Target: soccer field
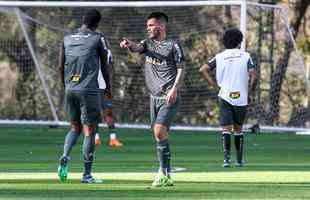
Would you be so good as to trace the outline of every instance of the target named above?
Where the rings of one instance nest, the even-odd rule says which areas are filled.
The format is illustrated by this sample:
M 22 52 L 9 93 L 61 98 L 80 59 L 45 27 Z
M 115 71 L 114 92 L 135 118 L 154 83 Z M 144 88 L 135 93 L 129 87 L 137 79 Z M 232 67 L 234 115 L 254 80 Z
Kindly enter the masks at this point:
M 114 149 L 106 146 L 108 135 L 101 134 L 105 142 L 97 149 L 94 167 L 95 177 L 105 179 L 103 184 L 86 185 L 80 183 L 82 164 L 81 146 L 82 138 L 74 149 L 71 157 L 69 179 L 66 183 L 59 182 L 56 172 L 58 164 L 58 159 L 61 153 L 66 129 L 34 128 L 7 128 L 0 128 L 1 149 L 0 154 L 0 199 L 32 199 L 36 200 L 59 199 L 116 199 L 120 200 L 131 199 L 167 199 L 171 200 L 186 199 L 303 199 L 310 199 L 310 164 L 309 160 L 310 148 L 310 136 L 297 136 L 293 134 L 247 134 L 246 139 L 246 165 L 242 168 L 222 168 L 221 140 L 219 133 L 209 133 L 182 131 L 173 131 L 171 135 L 172 164 L 178 170 L 172 175 L 176 186 L 165 188 L 150 188 L 151 183 L 157 169 L 157 163 L 154 142 L 148 130 L 120 129 L 118 135 L 125 145 L 122 149 Z

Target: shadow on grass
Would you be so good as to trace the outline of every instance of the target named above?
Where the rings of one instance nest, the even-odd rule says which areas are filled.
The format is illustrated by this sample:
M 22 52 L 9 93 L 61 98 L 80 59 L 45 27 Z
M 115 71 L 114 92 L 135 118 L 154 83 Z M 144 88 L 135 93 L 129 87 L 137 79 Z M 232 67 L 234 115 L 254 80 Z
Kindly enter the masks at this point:
M 174 187 L 156 188 L 150 187 L 151 181 L 139 180 L 113 180 L 107 179 L 101 184 L 81 184 L 78 179 L 70 180 L 65 183 L 61 183 L 57 180 L 51 179 L 40 179 L 26 180 L 22 179 L 10 180 L 1 179 L 0 182 L 0 199 L 54 199 L 117 199 L 121 200 L 128 199 L 199 199 L 216 199 L 220 198 L 229 199 L 233 198 L 236 199 L 278 198 L 289 199 L 295 197 L 295 199 L 302 198 L 310 198 L 309 183 L 292 182 L 288 183 L 267 183 L 227 182 L 210 182 L 180 181 L 176 182 Z
M 124 185 L 140 186 L 145 185 L 146 189 L 147 188 L 151 185 L 152 181 L 148 180 L 130 180 L 126 179 L 122 180 L 122 179 L 115 180 L 107 179 L 103 179 L 103 183 L 99 184 L 85 184 L 81 183 L 79 179 L 74 179 L 68 180 L 64 182 L 60 182 L 59 180 L 53 179 L 13 179 L 15 180 L 9 179 L 0 179 L 0 184 L 26 184 L 37 185 L 35 184 L 43 185 L 47 185 L 51 184 L 55 185 L 59 185 L 59 187 L 64 187 L 69 186 L 73 184 L 76 185 L 80 185 L 80 187 L 87 186 L 99 186 L 110 185 L 108 186 L 114 185 L 115 187 L 126 186 Z M 290 181 L 288 182 L 278 181 L 280 182 L 274 181 L 275 182 L 265 181 L 256 182 L 250 181 L 241 181 L 243 182 L 232 181 L 226 180 L 228 181 L 175 181 L 176 186 L 180 185 L 193 184 L 230 184 L 239 185 L 243 187 L 250 184 L 253 185 L 288 185 L 286 186 L 293 185 L 301 185 L 299 186 L 305 185 L 309 188 L 310 184 L 310 180 L 307 182 L 294 182 Z

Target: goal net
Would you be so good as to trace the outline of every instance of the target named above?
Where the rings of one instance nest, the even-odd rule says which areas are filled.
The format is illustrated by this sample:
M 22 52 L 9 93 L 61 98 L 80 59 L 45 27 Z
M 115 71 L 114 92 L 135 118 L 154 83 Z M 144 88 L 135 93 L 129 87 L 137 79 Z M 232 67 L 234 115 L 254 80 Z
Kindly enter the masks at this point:
M 116 122 L 120 124 L 148 124 L 149 118 L 149 95 L 145 86 L 143 69 L 143 57 L 119 48 L 119 42 L 123 36 L 137 42 L 145 38 L 145 24 L 147 15 L 154 11 L 163 11 L 169 16 L 168 37 L 179 39 L 186 56 L 186 76 L 183 88 L 181 89 L 182 103 L 181 109 L 174 121 L 177 125 L 192 127 L 219 127 L 217 99 L 218 88 L 211 88 L 202 78 L 198 70 L 208 59 L 224 49 L 221 40 L 224 30 L 230 27 L 240 27 L 243 19 L 247 21 L 245 46 L 257 65 L 259 79 L 250 92 L 251 99 L 246 123 L 280 127 L 306 128 L 310 126 L 308 86 L 309 73 L 291 35 L 288 22 L 280 7 L 268 7 L 257 4 L 247 4 L 246 9 L 246 16 L 242 19 L 240 1 L 201 1 L 199 5 L 193 1 L 191 6 L 186 2 L 173 2 L 169 5 L 162 2 L 139 2 L 122 2 L 114 2 L 110 6 L 103 2 L 92 4 L 88 2 L 77 2 L 80 6 L 75 4 L 71 6 L 67 4 L 59 2 L 57 6 L 46 4 L 27 6 L 14 7 L 13 5 L 0 7 L 0 28 L 1 32 L 0 41 L 0 118 L 3 123 L 17 123 L 25 120 L 58 123 L 66 120 L 64 108 L 64 93 L 57 70 L 59 47 L 65 34 L 81 26 L 82 15 L 91 7 L 95 5 L 102 15 L 102 20 L 97 30 L 105 34 L 111 45 L 114 60 L 113 75 L 113 110 Z

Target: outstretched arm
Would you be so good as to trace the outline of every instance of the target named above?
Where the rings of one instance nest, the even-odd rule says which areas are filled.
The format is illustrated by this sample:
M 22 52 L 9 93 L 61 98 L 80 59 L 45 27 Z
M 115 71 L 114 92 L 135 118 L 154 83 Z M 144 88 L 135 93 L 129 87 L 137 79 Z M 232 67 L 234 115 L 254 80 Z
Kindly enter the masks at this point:
M 140 44 L 138 44 L 134 42 L 129 40 L 130 39 L 125 38 L 124 37 L 120 43 L 120 47 L 122 48 L 126 48 L 130 50 L 131 52 L 135 52 L 142 53 L 144 50 L 144 46 Z

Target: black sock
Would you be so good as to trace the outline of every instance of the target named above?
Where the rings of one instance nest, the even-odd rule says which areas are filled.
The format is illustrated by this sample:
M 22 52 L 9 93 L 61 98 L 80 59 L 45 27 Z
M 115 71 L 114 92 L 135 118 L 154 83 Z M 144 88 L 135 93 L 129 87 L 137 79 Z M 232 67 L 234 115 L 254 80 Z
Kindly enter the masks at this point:
M 236 152 L 237 162 L 240 163 L 242 163 L 243 159 L 243 149 L 244 139 L 244 135 L 241 133 L 237 133 L 237 135 L 236 133 L 234 137 Z
M 73 147 L 76 143 L 78 139 L 79 135 L 80 134 L 74 131 L 70 130 L 67 134 L 65 138 L 64 147 L 63 157 L 69 157 L 70 154 Z
M 171 160 L 171 156 L 168 139 L 165 140 L 157 142 L 157 154 L 160 166 L 160 170 L 164 175 L 169 176 L 171 171 L 170 160 Z
M 95 134 L 93 133 L 89 136 L 84 136 L 83 147 L 84 166 L 84 171 L 83 176 L 92 174 L 91 173 L 93 160 L 94 159 L 95 143 Z
M 95 128 L 95 129 L 94 133 L 97 134 L 95 133 L 99 133 L 99 125 L 97 124 Z
M 230 151 L 231 139 L 230 132 L 224 132 L 223 130 L 222 135 L 222 142 L 223 146 L 224 160 L 226 161 L 230 161 Z
M 108 132 L 109 134 L 116 133 L 115 126 L 113 123 L 112 125 L 108 125 Z

